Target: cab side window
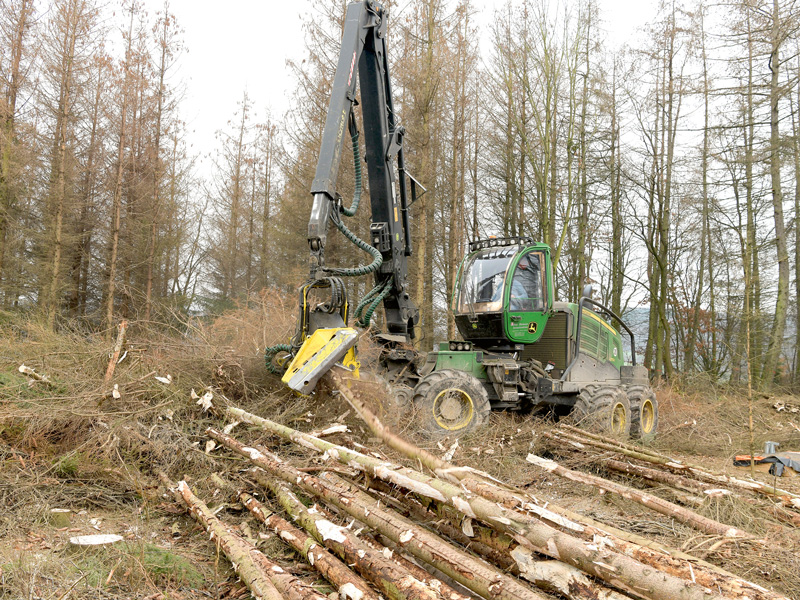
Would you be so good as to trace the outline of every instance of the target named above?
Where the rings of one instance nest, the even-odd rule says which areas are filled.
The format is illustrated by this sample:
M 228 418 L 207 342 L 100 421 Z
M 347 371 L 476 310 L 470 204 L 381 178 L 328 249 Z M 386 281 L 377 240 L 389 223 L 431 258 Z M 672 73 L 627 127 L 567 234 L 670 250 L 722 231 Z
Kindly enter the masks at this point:
M 509 309 L 513 311 L 540 311 L 544 309 L 543 276 L 541 265 L 540 254 L 531 252 L 522 257 L 514 272 L 511 285 Z

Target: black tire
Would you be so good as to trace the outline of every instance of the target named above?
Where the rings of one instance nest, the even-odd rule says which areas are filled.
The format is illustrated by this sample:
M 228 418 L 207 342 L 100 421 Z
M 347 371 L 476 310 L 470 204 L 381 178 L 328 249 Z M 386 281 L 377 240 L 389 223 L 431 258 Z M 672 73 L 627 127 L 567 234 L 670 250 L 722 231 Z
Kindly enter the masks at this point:
M 621 438 L 626 438 L 630 435 L 631 427 L 631 407 L 626 393 L 619 386 L 590 385 L 583 389 L 579 394 L 572 413 L 576 424 L 585 429 Z
M 637 438 L 647 441 L 651 440 L 655 437 L 658 426 L 658 402 L 654 391 L 649 386 L 643 385 L 630 385 L 626 390 L 631 410 L 631 436 Z
M 446 369 L 431 373 L 422 379 L 414 389 L 413 402 L 420 416 L 421 426 L 425 433 L 435 436 L 453 435 L 459 436 L 468 431 L 473 430 L 485 422 L 491 410 L 487 391 L 478 379 L 469 373 L 452 369 Z
M 402 408 L 407 408 L 411 406 L 414 394 L 413 388 L 407 385 L 401 384 L 391 385 L 392 393 L 398 406 Z

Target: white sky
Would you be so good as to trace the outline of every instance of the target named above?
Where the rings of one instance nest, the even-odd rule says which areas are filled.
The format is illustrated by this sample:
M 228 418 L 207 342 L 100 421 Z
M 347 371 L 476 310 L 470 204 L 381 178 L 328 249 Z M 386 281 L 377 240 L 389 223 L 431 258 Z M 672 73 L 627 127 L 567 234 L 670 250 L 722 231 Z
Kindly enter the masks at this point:
M 312 0 L 227 0 L 223 2 L 204 0 L 170 0 L 170 9 L 183 29 L 186 50 L 180 60 L 176 76 L 186 86 L 182 114 L 187 121 L 190 134 L 191 152 L 205 157 L 216 147 L 215 132 L 225 128 L 227 121 L 232 118 L 245 89 L 253 101 L 257 116 L 262 117 L 268 108 L 276 119 L 290 108 L 290 94 L 295 84 L 286 63 L 287 59 L 302 59 L 304 52 L 303 20 L 312 10 Z M 601 14 L 608 30 L 607 44 L 616 45 L 623 43 L 654 13 L 655 0 L 600 0 Z M 491 21 L 494 8 L 515 0 L 474 0 L 479 24 L 483 30 Z M 146 7 L 152 14 L 163 8 L 163 0 L 145 0 Z M 550 0 L 555 8 L 570 0 Z M 416 0 L 400 0 L 398 10 L 402 11 L 405 4 Z M 201 158 L 201 166 L 209 164 Z

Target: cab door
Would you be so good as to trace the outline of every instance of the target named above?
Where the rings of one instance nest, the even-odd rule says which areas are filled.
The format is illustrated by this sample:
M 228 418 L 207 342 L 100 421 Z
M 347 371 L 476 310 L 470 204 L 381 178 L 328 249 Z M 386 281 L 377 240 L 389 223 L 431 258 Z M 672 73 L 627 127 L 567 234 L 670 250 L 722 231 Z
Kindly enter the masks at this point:
M 504 305 L 506 334 L 509 340 L 515 343 L 533 343 L 540 338 L 544 330 L 551 302 L 548 284 L 551 278 L 549 271 L 549 253 L 546 248 L 534 248 L 521 253 L 510 266 L 506 275 L 506 287 Z

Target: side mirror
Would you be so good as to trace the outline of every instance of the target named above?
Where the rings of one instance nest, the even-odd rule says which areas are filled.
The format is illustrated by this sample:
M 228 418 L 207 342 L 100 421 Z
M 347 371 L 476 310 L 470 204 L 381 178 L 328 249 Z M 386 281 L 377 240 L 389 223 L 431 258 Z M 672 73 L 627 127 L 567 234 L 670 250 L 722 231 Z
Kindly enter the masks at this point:
M 583 289 L 582 296 L 586 297 L 591 299 L 593 294 L 593 288 L 591 284 L 586 284 Z

